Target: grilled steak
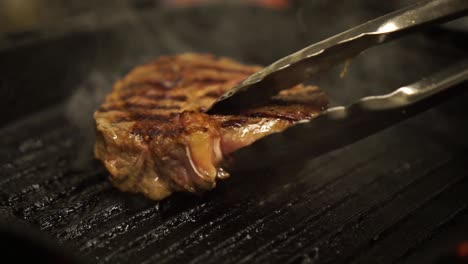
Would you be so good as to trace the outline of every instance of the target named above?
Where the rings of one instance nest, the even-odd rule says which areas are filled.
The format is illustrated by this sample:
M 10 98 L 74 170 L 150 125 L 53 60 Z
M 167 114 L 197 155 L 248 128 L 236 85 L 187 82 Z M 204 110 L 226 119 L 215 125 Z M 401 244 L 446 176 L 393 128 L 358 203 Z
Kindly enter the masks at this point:
M 326 96 L 315 87 L 300 85 L 284 91 L 263 106 L 245 111 L 237 115 L 209 115 L 204 113 L 218 97 L 237 83 L 261 68 L 257 66 L 246 66 L 229 59 L 197 54 L 184 54 L 176 56 L 161 57 L 150 63 L 137 67 L 124 78 L 116 83 L 103 104 L 94 114 L 97 130 L 97 140 L 95 146 L 95 156 L 102 161 L 111 175 L 110 179 L 116 187 L 124 191 L 140 192 L 152 199 L 159 200 L 176 191 L 199 192 L 215 187 L 216 179 L 227 177 L 228 173 L 220 167 L 220 162 L 232 152 L 250 144 L 256 140 L 269 134 L 281 131 L 299 121 L 311 119 L 328 104 Z

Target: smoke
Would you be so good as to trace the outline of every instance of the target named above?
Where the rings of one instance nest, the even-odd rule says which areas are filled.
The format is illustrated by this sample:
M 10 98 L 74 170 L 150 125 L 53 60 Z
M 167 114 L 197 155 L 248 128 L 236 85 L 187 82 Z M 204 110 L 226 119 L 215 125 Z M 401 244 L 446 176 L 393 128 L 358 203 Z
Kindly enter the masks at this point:
M 81 137 L 81 144 L 78 144 L 77 155 L 72 165 L 75 169 L 86 168 L 88 164 L 92 161 L 92 153 L 95 140 L 95 133 L 93 116 L 93 112 L 97 109 L 104 99 L 105 95 L 111 91 L 112 83 L 109 76 L 105 76 L 103 72 L 94 69 L 85 80 L 77 87 L 72 95 L 68 100 L 65 106 L 65 114 L 68 119 L 77 129 L 76 133 Z

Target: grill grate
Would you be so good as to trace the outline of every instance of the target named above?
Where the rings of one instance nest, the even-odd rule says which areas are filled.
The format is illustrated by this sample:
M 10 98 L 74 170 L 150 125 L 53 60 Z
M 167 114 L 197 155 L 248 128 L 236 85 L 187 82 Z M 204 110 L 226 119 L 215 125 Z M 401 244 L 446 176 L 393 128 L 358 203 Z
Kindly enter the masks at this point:
M 288 171 L 280 172 L 281 176 L 269 175 L 257 176 L 237 175 L 235 179 L 221 184 L 218 189 L 201 197 L 179 194 L 157 204 L 136 195 L 124 194 L 113 189 L 107 181 L 105 169 L 93 162 L 86 170 L 76 171 L 71 166 L 81 139 L 71 123 L 66 122 L 60 109 L 36 115 L 33 120 L 42 122 L 24 122 L 4 129 L 0 134 L 2 138 L 10 140 L 17 134 L 17 141 L 1 142 L 10 152 L 1 166 L 1 206 L 11 211 L 12 215 L 27 222 L 94 259 L 107 263 L 121 262 L 146 263 L 156 261 L 173 263 L 191 261 L 195 263 L 240 262 L 256 261 L 263 262 L 288 262 L 299 263 L 316 259 L 321 263 L 382 262 L 404 261 L 418 254 L 418 250 L 438 237 L 447 235 L 446 229 L 467 215 L 468 202 L 466 166 L 468 159 L 466 152 L 454 151 L 428 137 L 415 134 L 411 125 L 419 120 L 425 121 L 432 116 L 428 113 L 341 150 L 313 160 L 300 172 Z M 46 123 L 49 129 L 28 137 L 23 131 L 39 131 Z M 271 187 L 267 182 L 264 188 L 258 188 L 257 181 L 271 180 Z

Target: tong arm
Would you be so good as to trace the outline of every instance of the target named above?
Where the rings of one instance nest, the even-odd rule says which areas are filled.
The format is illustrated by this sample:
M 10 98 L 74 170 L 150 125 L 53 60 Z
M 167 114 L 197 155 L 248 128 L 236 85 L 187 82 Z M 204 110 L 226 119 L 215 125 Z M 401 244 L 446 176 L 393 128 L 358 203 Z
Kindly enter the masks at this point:
M 260 71 L 255 73 L 221 96 L 207 113 L 214 114 L 232 114 L 262 104 L 281 90 L 286 89 L 310 79 L 316 74 L 326 70 L 358 54 L 368 48 L 397 38 L 407 33 L 421 28 L 429 24 L 444 22 L 468 14 L 468 0 L 432 0 L 421 2 L 409 7 L 391 13 L 312 45 L 277 61 Z

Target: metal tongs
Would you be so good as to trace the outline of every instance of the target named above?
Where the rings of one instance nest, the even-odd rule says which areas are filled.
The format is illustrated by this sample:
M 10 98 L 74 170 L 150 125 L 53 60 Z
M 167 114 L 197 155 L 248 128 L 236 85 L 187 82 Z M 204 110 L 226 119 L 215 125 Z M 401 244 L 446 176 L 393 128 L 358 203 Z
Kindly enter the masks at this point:
M 352 143 L 431 107 L 451 93 L 465 88 L 468 77 L 468 61 L 463 61 L 457 65 L 412 84 L 400 88 L 389 94 L 366 97 L 346 107 L 335 107 L 327 109 L 312 121 L 298 124 L 282 132 L 268 136 L 256 142 L 252 146 L 238 150 L 233 154 L 237 169 L 249 169 L 248 166 L 267 167 L 273 162 L 302 156 L 313 157 Z M 208 112 L 212 114 L 232 114 L 262 104 L 280 91 L 309 80 L 318 73 L 322 72 L 357 55 L 368 48 L 390 41 L 431 24 L 440 23 L 468 15 L 468 0 L 428 0 L 391 13 L 312 45 L 277 61 L 249 77 L 219 98 Z M 254 162 L 242 162 L 243 158 L 248 159 L 255 156 L 262 157 Z

